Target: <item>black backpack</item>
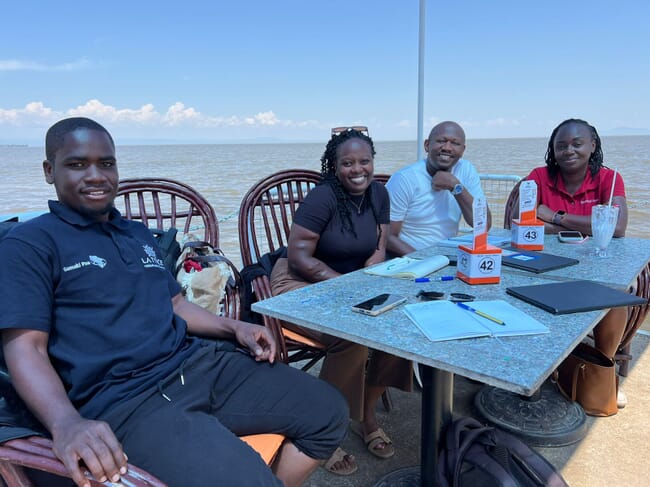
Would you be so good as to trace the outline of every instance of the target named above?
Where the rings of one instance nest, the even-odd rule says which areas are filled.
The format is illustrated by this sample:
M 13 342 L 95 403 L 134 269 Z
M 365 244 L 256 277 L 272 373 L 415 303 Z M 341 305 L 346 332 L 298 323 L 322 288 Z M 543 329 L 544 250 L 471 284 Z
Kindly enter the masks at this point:
M 251 310 L 251 304 L 257 300 L 252 287 L 252 283 L 255 278 L 261 276 L 265 276 L 270 277 L 272 269 L 279 258 L 287 256 L 287 248 L 283 246 L 272 252 L 266 253 L 259 258 L 258 262 L 244 267 L 240 272 L 243 290 L 241 300 L 241 319 L 250 323 L 263 324 L 263 317 Z
M 177 229 L 173 227 L 167 230 L 151 229 L 150 230 L 160 249 L 165 268 L 169 270 L 176 277 L 176 263 L 181 253 L 180 243 L 176 240 Z
M 465 417 L 452 422 L 447 428 L 445 436 L 445 444 L 440 453 L 438 461 L 437 478 L 438 486 L 447 487 L 569 487 L 563 478 L 547 460 L 513 435 L 493 427 L 485 426 L 473 418 Z

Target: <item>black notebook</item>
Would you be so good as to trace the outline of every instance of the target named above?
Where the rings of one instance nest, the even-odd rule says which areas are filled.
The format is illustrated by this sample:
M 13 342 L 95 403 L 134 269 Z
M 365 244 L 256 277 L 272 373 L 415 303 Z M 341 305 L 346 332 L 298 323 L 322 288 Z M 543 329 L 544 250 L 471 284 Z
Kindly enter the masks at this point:
M 578 264 L 579 260 L 571 258 L 545 253 L 533 251 L 529 251 L 513 248 L 508 248 L 503 250 L 502 259 L 502 265 L 520 269 L 536 273 L 541 273 Z
M 527 286 L 512 287 L 506 288 L 507 293 L 554 314 L 565 314 L 617 307 L 647 304 L 647 299 L 591 281 L 579 280 Z

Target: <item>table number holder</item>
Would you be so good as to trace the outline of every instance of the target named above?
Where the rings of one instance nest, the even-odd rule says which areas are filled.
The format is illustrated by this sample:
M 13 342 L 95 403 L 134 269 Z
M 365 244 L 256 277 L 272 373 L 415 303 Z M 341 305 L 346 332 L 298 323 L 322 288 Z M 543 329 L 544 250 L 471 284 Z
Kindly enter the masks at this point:
M 512 247 L 528 250 L 544 250 L 544 222 L 537 218 L 537 184 L 533 181 L 524 181 L 520 184 L 519 191 L 519 219 L 513 219 L 511 227 L 511 243 Z
M 462 245 L 458 246 L 457 271 L 456 277 L 469 284 L 492 284 L 500 282 L 501 266 L 501 248 L 487 244 L 487 206 L 484 198 L 475 198 L 473 204 L 473 241 L 471 247 Z

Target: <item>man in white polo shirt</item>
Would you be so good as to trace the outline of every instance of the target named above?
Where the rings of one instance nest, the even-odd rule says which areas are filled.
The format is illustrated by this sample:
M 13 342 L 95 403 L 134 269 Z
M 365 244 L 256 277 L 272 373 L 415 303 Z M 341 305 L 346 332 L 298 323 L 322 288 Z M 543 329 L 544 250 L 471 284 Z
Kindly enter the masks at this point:
M 461 215 L 469 225 L 473 225 L 472 206 L 474 198 L 484 197 L 477 170 L 470 162 L 461 158 L 465 149 L 465 133 L 458 123 L 446 121 L 433 127 L 424 145 L 427 158 L 405 167 L 393 174 L 386 186 L 390 195 L 390 233 L 387 246 L 388 251 L 396 255 L 402 255 L 434 244 L 457 234 Z M 488 230 L 491 225 L 491 215 L 488 208 Z

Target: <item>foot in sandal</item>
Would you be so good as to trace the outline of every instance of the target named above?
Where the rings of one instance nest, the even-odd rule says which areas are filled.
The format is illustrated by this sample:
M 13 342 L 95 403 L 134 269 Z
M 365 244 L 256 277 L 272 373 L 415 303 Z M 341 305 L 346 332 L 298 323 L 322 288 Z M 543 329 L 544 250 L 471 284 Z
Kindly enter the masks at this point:
M 330 472 L 339 475 L 350 475 L 357 471 L 358 467 L 353 455 L 347 453 L 341 448 L 339 446 L 322 467 Z
M 392 442 L 383 430 L 379 428 L 366 434 L 362 423 L 358 422 L 352 422 L 350 427 L 353 432 L 363 440 L 369 452 L 380 458 L 388 458 L 393 456 L 395 452 Z

